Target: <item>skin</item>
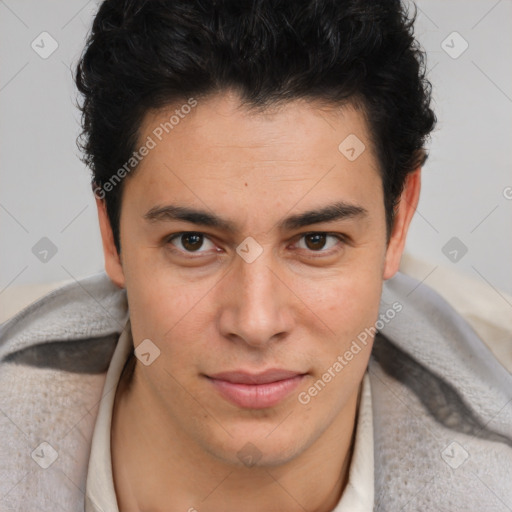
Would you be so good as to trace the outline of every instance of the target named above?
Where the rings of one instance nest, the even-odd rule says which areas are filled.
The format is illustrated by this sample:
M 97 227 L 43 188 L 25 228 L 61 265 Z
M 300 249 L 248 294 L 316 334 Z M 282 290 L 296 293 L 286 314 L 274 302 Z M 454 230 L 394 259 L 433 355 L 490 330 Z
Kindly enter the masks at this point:
M 117 388 L 112 427 L 112 457 L 114 480 L 120 511 L 136 511 L 328 511 L 334 508 L 346 486 L 361 383 L 371 351 L 371 342 L 306 406 L 297 400 L 348 348 L 359 333 L 376 322 L 383 281 L 392 277 L 398 269 L 408 229 L 420 193 L 420 168 L 409 174 L 397 211 L 390 241 L 386 243 L 385 214 L 381 178 L 363 114 L 349 105 L 342 108 L 301 100 L 258 114 L 241 107 L 236 93 L 226 92 L 198 101 L 198 105 L 140 163 L 135 173 L 125 180 L 120 220 L 121 258 L 116 251 L 103 201 L 97 202 L 107 272 L 113 282 L 127 290 L 134 346 L 149 338 L 162 352 L 149 367 L 137 360 L 131 386 L 123 379 Z M 288 369 L 306 374 L 296 389 L 277 405 L 258 410 L 241 408 L 225 400 L 205 376 L 224 371 L 243 370 L 255 373 L 270 368 Z M 147 211 L 170 203 L 208 211 L 231 221 L 237 228 L 234 232 L 181 220 L 147 220 Z M 339 201 L 362 208 L 366 213 L 292 229 L 281 229 L 278 222 L 287 217 Z M 351 133 L 365 143 L 366 150 L 351 163 L 337 147 Z M 141 142 L 173 112 L 173 108 L 147 113 L 140 131 Z M 237 254 L 235 249 L 250 235 L 264 251 L 250 264 Z M 261 457 L 253 467 L 246 467 L 236 454 L 251 442 Z M 171 235 L 189 231 L 206 234 L 202 244 L 183 237 L 169 240 Z M 343 236 L 315 239 L 304 235 L 311 232 Z

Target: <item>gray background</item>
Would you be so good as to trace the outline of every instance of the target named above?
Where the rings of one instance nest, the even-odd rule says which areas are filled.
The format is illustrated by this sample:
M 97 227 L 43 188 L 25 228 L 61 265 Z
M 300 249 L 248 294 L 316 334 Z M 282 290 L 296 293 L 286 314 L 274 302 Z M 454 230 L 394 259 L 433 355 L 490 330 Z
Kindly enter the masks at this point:
M 79 117 L 71 69 L 80 55 L 97 3 L 72 0 L 61 2 L 0 0 L 0 294 L 12 286 L 80 278 L 103 269 L 103 260 L 94 203 L 89 187 L 90 173 L 80 161 L 75 139 L 79 132 Z M 498 293 L 502 290 L 512 293 L 512 176 L 511 168 L 512 114 L 512 0 L 448 1 L 420 0 L 416 34 L 429 55 L 430 78 L 434 85 L 435 107 L 439 121 L 430 146 L 430 157 L 423 171 L 422 198 L 410 232 L 407 251 L 429 263 L 425 279 L 438 267 L 448 267 L 486 283 Z M 46 38 L 42 49 L 41 32 L 48 32 L 59 47 L 45 60 L 30 46 L 34 40 L 41 52 L 51 50 L 51 41 Z

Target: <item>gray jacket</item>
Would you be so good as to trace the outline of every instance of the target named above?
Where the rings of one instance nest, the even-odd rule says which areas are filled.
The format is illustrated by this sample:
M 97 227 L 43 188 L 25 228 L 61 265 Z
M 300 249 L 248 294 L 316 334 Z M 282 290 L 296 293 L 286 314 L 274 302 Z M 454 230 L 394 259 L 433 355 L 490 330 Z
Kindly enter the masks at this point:
M 384 284 L 381 312 L 387 311 L 398 301 L 403 308 L 389 321 L 380 324 L 369 365 L 373 407 L 375 474 L 375 511 L 419 511 L 510 512 L 512 508 L 512 376 L 501 365 L 460 315 L 434 291 L 410 277 L 400 274 Z M 101 273 L 52 292 L 0 326 L 0 511 L 83 511 L 85 486 L 91 439 L 106 372 L 118 338 L 128 319 L 126 293 L 113 285 L 105 274 Z M 41 463 L 53 455 L 58 457 L 46 470 Z

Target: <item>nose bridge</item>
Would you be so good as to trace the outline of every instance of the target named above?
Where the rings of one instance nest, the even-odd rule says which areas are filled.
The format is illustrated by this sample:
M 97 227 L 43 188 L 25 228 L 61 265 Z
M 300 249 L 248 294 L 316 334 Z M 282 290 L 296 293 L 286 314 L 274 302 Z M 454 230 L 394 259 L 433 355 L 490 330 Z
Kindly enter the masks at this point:
M 227 315 L 228 321 L 224 326 L 225 334 L 241 338 L 250 345 L 261 345 L 270 341 L 277 335 L 287 331 L 290 327 L 289 314 L 286 310 L 286 293 L 281 282 L 276 275 L 277 265 L 270 250 L 264 250 L 255 260 L 248 262 L 241 257 L 236 263 L 231 275 L 232 303 L 228 306 L 230 310 Z
M 248 305 L 252 304 L 253 306 L 269 304 L 274 293 L 275 295 L 276 281 L 275 275 L 271 270 L 274 265 L 272 265 L 271 256 L 262 256 L 251 263 L 243 262 L 239 264 L 239 277 L 243 295 Z

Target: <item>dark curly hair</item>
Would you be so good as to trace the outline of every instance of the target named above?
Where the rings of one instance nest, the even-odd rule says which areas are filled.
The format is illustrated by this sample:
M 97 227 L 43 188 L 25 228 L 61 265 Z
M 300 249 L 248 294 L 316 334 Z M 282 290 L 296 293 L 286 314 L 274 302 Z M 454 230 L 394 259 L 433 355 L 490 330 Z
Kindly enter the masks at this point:
M 324 101 L 332 105 L 355 104 L 363 109 L 380 166 L 384 192 L 388 238 L 393 224 L 394 210 L 408 174 L 426 160 L 425 141 L 437 121 L 430 107 L 431 85 L 425 77 L 425 55 L 414 38 L 413 25 L 416 13 L 410 14 L 399 0 L 107 0 L 100 5 L 76 72 L 76 84 L 83 96 L 81 104 L 83 131 L 77 143 L 84 153 L 83 161 L 93 170 L 93 187 L 102 187 L 131 156 L 136 148 L 141 122 L 146 112 L 192 97 L 203 97 L 230 89 L 238 91 L 244 107 L 261 110 L 271 105 L 301 98 Z M 120 252 L 119 227 L 122 187 L 121 183 L 104 195 L 117 248 Z

